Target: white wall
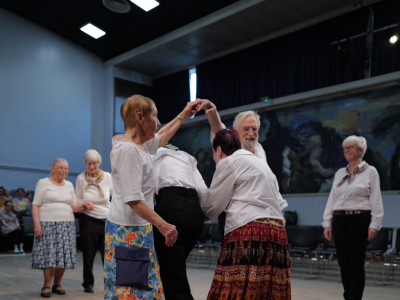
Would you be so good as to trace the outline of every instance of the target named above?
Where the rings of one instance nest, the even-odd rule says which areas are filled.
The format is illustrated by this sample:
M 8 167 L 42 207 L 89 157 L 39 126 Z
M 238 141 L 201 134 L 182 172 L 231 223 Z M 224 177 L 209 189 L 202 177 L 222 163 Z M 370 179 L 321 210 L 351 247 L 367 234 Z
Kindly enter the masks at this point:
M 114 102 L 114 77 L 152 86 L 151 78 L 136 72 L 116 67 L 104 68 L 100 58 L 82 48 L 47 30 L 0 8 L 0 111 L 2 116 L 0 120 L 0 135 L 2 142 L 0 148 L 0 185 L 13 189 L 20 187 L 33 190 L 38 180 L 46 176 L 53 160 L 59 156 L 69 161 L 70 175 L 67 179 L 75 183 L 76 175 L 84 170 L 82 159 L 85 152 L 91 148 L 96 149 L 103 158 L 102 170 L 111 171 L 110 160 Z
M 95 133 L 104 131 L 103 115 L 104 111 L 104 71 L 101 59 L 76 45 L 43 28 L 0 8 L 0 109 L 2 117 L 0 119 L 0 134 L 2 142 L 0 148 L 0 165 L 48 169 L 55 158 L 62 157 L 69 161 L 70 172 L 78 173 L 84 170 L 82 159 L 84 152 L 93 145 L 104 156 L 102 135 Z M 0 185 L 12 188 L 22 186 L 28 189 L 33 189 L 38 179 L 47 176 L 41 172 L 13 171 L 0 169 Z M 110 170 L 110 165 L 103 165 L 105 169 Z M 70 176 L 70 180 L 75 181 L 75 176 Z

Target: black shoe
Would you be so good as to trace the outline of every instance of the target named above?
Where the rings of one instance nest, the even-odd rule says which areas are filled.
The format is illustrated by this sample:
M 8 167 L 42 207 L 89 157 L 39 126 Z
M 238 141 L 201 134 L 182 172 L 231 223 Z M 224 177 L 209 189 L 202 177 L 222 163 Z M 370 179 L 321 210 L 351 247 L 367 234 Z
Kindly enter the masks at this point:
M 91 286 L 87 287 L 84 287 L 84 292 L 87 293 L 93 293 L 94 292 L 93 287 L 89 287 Z
M 51 292 L 50 291 L 48 292 L 44 293 L 43 291 L 44 289 L 48 289 L 50 290 L 50 287 L 43 287 L 41 291 L 41 297 L 48 298 L 52 297 L 51 296 Z
M 66 291 L 61 288 L 62 289 L 55 289 L 58 287 L 62 287 L 59 285 L 53 285 L 52 290 L 52 292 L 60 295 L 65 295 L 66 293 Z

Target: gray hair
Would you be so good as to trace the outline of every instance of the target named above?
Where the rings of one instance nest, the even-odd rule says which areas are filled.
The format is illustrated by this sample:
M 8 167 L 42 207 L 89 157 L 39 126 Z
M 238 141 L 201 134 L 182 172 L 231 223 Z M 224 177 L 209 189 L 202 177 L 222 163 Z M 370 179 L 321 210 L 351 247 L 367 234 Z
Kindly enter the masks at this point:
M 99 166 L 102 162 L 102 159 L 100 155 L 97 151 L 93 149 L 89 149 L 85 154 L 83 158 L 84 165 L 85 163 L 86 165 L 87 161 L 95 161 L 99 163 Z
M 239 124 L 240 121 L 245 120 L 248 116 L 252 116 L 256 119 L 257 127 L 260 128 L 260 117 L 258 113 L 252 110 L 248 110 L 250 111 L 245 111 L 238 114 L 236 116 L 233 123 L 233 127 L 238 128 Z
M 354 135 L 350 136 L 349 136 L 343 141 L 342 146 L 345 147 L 345 145 L 350 144 L 357 144 L 358 147 L 364 150 L 361 157 L 364 157 L 365 154 L 367 149 L 367 142 L 365 138 L 361 136 L 357 136 Z
M 52 167 L 54 167 L 57 163 L 63 161 L 61 162 L 66 162 L 68 165 L 68 161 L 66 159 L 62 158 L 58 158 L 54 160 L 52 164 Z M 53 176 L 54 175 L 53 172 L 50 172 L 49 177 Z

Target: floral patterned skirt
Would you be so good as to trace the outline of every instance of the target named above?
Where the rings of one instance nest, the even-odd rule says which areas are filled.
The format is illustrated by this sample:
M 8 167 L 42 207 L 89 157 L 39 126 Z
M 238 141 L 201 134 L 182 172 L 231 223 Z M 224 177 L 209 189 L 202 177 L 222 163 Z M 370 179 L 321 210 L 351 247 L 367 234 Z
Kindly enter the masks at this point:
M 104 300 L 118 300 L 122 299 L 137 300 L 149 300 L 164 299 L 164 293 L 159 270 L 159 266 L 154 246 L 152 225 L 142 226 L 121 226 L 106 220 L 105 243 L 104 270 L 104 280 L 105 284 L 104 289 Z M 117 246 L 122 246 L 127 247 L 134 246 L 148 248 L 150 249 L 150 260 L 148 273 L 149 289 L 140 289 L 132 287 L 119 286 L 115 286 L 116 278 L 116 272 L 115 247 Z
M 76 268 L 76 231 L 75 222 L 71 221 L 65 221 L 61 222 L 40 222 L 42 229 L 42 238 L 34 237 L 31 261 L 31 269 L 60 268 L 72 269 Z
M 274 219 L 260 219 L 248 223 L 225 235 L 221 251 L 212 284 L 208 296 L 208 300 L 244 299 L 253 300 L 265 300 L 269 299 L 278 300 L 287 300 L 291 299 L 291 275 L 289 263 L 289 254 L 287 246 L 288 241 L 283 221 Z

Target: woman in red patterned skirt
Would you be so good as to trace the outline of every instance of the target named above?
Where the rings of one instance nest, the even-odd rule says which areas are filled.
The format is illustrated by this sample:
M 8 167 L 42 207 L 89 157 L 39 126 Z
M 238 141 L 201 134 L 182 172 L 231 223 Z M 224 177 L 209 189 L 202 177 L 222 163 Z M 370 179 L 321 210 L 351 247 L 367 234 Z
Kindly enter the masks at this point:
M 211 288 L 208 295 L 208 300 L 244 299 L 259 300 L 271 299 L 276 300 L 286 300 L 291 299 L 290 273 L 288 243 L 282 211 L 288 204 L 280 195 L 277 180 L 266 162 L 248 151 L 241 149 L 241 144 L 236 131 L 229 129 L 223 129 L 217 132 L 212 147 L 214 152 L 213 157 L 217 165 L 211 186 L 207 193 L 201 197 L 201 203 L 205 216 L 209 219 L 216 218 L 221 212 L 226 211 L 225 235 Z

